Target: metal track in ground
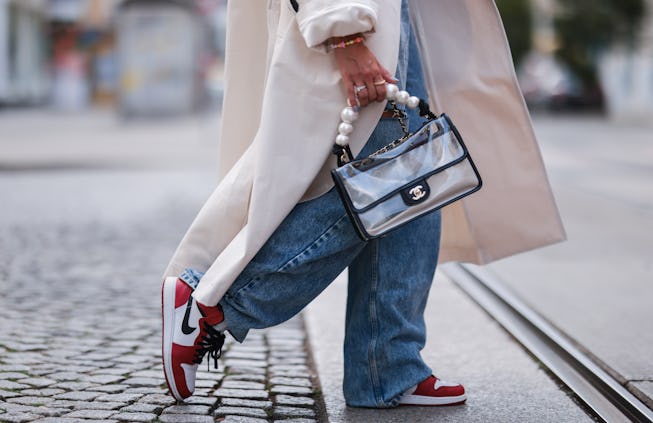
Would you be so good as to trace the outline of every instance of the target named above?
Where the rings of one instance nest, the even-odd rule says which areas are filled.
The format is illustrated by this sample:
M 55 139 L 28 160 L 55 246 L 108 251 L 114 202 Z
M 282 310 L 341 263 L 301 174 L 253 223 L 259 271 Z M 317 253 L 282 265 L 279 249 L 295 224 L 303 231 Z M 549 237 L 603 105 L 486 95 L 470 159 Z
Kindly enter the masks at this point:
M 449 263 L 440 267 L 446 275 L 500 324 L 534 356 L 576 394 L 596 416 L 606 422 L 632 422 L 653 423 L 653 412 L 618 382 L 581 351 L 559 331 L 518 298 L 488 272 L 476 266 Z

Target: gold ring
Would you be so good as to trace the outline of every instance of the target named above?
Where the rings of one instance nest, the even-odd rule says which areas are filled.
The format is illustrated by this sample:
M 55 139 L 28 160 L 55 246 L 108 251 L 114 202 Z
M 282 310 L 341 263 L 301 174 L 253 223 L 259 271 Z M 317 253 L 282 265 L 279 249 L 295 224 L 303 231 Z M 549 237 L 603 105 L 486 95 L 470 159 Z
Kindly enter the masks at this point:
M 384 80 L 380 81 L 375 81 L 372 83 L 376 86 L 385 85 L 386 83 L 386 81 Z

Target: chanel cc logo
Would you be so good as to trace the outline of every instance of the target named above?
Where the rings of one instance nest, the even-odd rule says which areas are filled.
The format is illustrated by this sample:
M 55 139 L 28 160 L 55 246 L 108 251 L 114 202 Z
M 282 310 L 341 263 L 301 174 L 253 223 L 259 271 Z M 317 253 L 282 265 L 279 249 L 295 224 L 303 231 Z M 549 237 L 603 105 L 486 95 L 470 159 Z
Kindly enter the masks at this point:
M 412 201 L 416 201 L 424 197 L 426 194 L 422 185 L 418 185 L 410 189 L 409 193 L 411 196 Z

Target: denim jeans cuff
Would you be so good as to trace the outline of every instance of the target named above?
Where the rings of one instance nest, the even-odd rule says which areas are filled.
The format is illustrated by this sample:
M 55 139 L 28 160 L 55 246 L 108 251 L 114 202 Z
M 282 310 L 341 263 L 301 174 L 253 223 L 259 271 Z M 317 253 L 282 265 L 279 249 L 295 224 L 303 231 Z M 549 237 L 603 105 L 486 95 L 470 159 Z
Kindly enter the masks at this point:
M 227 326 L 227 331 L 231 334 L 234 339 L 240 343 L 244 341 L 250 329 L 250 325 L 248 323 L 248 319 L 241 314 L 237 309 L 230 304 L 227 298 L 223 298 L 219 304 L 221 306 L 224 316 L 224 320 Z

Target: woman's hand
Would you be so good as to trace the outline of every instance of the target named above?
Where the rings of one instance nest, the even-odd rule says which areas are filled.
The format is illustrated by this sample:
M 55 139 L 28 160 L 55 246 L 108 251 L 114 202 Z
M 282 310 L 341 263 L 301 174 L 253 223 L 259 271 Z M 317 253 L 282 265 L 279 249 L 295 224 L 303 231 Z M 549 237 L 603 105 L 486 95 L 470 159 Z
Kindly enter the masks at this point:
M 381 66 L 376 57 L 367 47 L 364 43 L 358 43 L 342 48 L 334 48 L 333 53 L 342 76 L 347 93 L 349 105 L 355 105 L 359 104 L 362 107 L 366 106 L 371 102 L 376 101 L 380 102 L 386 100 L 386 83 L 395 83 L 397 82 L 387 70 Z

